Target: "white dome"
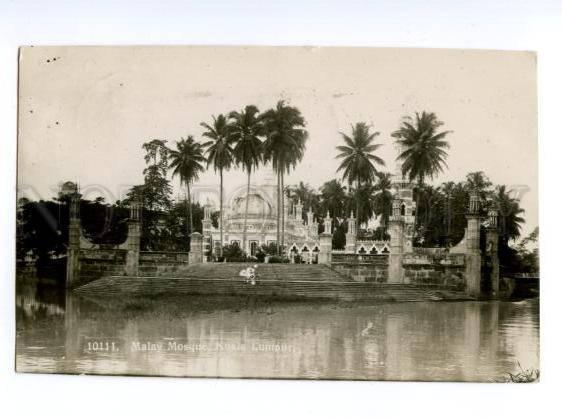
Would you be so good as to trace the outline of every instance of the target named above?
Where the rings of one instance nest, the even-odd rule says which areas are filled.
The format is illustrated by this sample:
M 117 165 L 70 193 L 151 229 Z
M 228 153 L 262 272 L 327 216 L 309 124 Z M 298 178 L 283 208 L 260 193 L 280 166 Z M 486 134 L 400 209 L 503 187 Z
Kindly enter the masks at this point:
M 248 216 L 270 216 L 272 209 L 270 204 L 259 194 L 252 193 L 247 196 L 242 196 L 235 199 L 232 206 L 232 211 L 233 215 L 239 215 L 243 216 L 245 212 L 246 203 L 246 199 L 249 198 L 248 207 Z

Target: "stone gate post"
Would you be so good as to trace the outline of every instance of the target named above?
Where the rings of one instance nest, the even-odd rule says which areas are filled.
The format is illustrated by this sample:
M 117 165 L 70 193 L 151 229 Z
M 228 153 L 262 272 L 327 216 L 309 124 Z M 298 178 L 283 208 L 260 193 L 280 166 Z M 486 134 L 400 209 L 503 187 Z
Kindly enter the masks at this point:
M 481 262 L 480 239 L 480 228 L 482 219 L 480 213 L 480 201 L 477 192 L 471 192 L 469 206 L 469 210 L 466 216 L 467 220 L 467 230 L 466 241 L 467 247 L 465 271 L 466 281 L 466 289 L 467 293 L 476 297 L 481 296 Z
M 190 243 L 189 260 L 189 264 L 197 264 L 203 262 L 203 237 L 199 232 L 195 232 L 190 235 Z
M 330 265 L 332 256 L 332 234 L 330 233 L 324 232 L 319 235 L 320 247 L 320 251 L 318 255 L 318 264 L 326 264 Z
M 69 223 L 69 231 L 67 255 L 66 278 L 66 287 L 70 288 L 76 283 L 79 277 L 80 269 L 80 263 L 79 259 L 80 253 L 80 244 L 81 222 L 79 214 L 80 200 L 80 196 L 76 190 L 71 196 L 70 204 Z
M 318 256 L 318 264 L 326 264 L 330 265 L 332 256 L 331 257 L 332 249 L 332 219 L 328 210 L 327 215 L 324 219 L 324 232 L 319 235 L 320 249 Z
M 390 248 L 389 260 L 388 283 L 403 283 L 403 269 L 402 265 L 404 246 L 404 221 L 401 214 L 400 199 L 393 199 L 393 212 L 389 220 Z
M 345 253 L 355 253 L 356 245 L 357 230 L 356 228 L 357 224 L 354 215 L 353 211 L 351 211 L 351 215 L 348 221 L 348 228 L 345 238 L 346 236 Z
M 497 221 L 498 213 L 497 209 L 494 207 L 488 211 L 488 226 L 486 230 L 486 250 L 487 254 L 490 258 L 492 267 L 490 275 L 492 293 L 492 297 L 497 297 L 499 293 L 499 266 L 498 243 L 499 238 L 498 233 Z
M 126 257 L 125 272 L 127 276 L 138 276 L 139 267 L 140 249 L 141 225 L 141 204 L 138 202 L 131 202 L 130 213 L 130 217 L 128 221 L 128 237 L 127 241 L 128 245 Z

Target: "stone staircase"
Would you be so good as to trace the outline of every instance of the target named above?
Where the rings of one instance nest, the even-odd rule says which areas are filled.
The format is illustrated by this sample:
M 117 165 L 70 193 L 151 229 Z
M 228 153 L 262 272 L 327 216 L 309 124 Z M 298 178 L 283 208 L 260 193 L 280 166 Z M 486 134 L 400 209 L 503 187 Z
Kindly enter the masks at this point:
M 447 300 L 461 300 L 470 299 L 464 293 L 442 290 L 432 290 L 405 284 L 382 284 L 346 281 L 336 275 L 334 281 L 329 281 L 317 279 L 307 280 L 296 280 L 285 277 L 284 271 L 277 271 L 285 278 L 279 279 L 259 279 L 256 285 L 245 283 L 243 278 L 226 274 L 227 270 L 219 268 L 219 273 L 225 273 L 224 278 L 210 277 L 211 273 L 206 278 L 194 277 L 129 277 L 123 276 L 107 277 L 91 282 L 74 290 L 79 294 L 88 296 L 101 297 L 113 296 L 124 298 L 134 296 L 152 296 L 160 294 L 219 295 L 252 296 L 276 299 L 301 300 L 308 299 L 365 302 L 383 301 L 390 302 L 432 301 Z M 307 271 L 311 277 L 317 277 L 311 271 Z M 305 277 L 304 271 L 300 277 Z
M 325 265 L 291 264 L 257 264 L 256 272 L 258 281 L 269 281 L 273 280 L 280 281 L 340 281 L 353 281 Z M 141 276 L 157 276 L 174 277 L 196 279 L 208 279 L 231 280 L 239 281 L 244 279 L 240 276 L 240 271 L 249 267 L 256 265 L 251 263 L 206 263 L 204 264 L 194 264 L 185 266 L 180 269 L 171 268 L 167 270 L 156 269 L 158 267 L 141 267 L 139 272 Z

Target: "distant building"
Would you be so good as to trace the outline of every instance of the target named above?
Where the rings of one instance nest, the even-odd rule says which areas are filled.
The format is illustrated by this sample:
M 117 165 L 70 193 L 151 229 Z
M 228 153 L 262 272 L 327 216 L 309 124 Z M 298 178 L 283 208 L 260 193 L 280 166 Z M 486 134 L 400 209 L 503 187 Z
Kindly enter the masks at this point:
M 240 187 L 224 205 L 224 212 L 223 245 L 234 244 L 242 246 L 243 242 L 243 233 L 246 202 L 248 202 L 248 210 L 246 230 L 246 246 L 244 250 L 251 255 L 255 255 L 258 248 L 262 245 L 275 244 L 277 240 L 277 195 L 276 174 L 272 171 L 268 171 L 261 185 L 251 184 L 249 196 L 245 187 Z M 319 250 L 318 231 L 318 223 L 314 213 L 309 210 L 306 214 L 306 221 L 303 220 L 303 205 L 300 201 L 293 205 L 285 196 L 284 212 L 285 222 L 284 243 L 288 251 L 295 253 L 307 252 L 312 253 Z M 211 213 L 218 210 L 208 201 L 204 207 L 203 234 L 204 238 L 210 246 L 213 254 L 217 254 L 221 244 L 219 227 L 213 227 L 211 219 Z

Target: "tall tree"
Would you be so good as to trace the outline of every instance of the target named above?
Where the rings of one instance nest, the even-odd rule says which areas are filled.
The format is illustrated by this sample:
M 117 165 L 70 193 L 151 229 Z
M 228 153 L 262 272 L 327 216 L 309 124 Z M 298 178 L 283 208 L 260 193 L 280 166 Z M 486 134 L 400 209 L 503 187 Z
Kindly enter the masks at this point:
M 444 131 L 438 132 L 439 128 L 443 126 L 443 122 L 439 121 L 435 114 L 423 111 L 421 114 L 416 112 L 415 117 L 406 116 L 398 130 L 392 133 L 392 137 L 396 138 L 396 142 L 400 149 L 400 153 L 397 159 L 402 162 L 402 174 L 408 177 L 410 181 L 415 181 L 420 189 L 427 178 L 432 179 L 447 166 L 446 161 L 448 154 L 445 149 L 449 149 L 449 145 L 445 138 L 452 131 Z M 418 196 L 422 193 L 418 191 Z M 420 216 L 416 215 L 416 219 Z
M 258 116 L 259 111 L 257 107 L 253 105 L 247 105 L 245 109 L 239 112 L 232 112 L 228 115 L 231 120 L 230 127 L 230 137 L 234 144 L 233 154 L 236 164 L 241 166 L 247 172 L 247 188 L 244 217 L 243 234 L 243 250 L 246 250 L 247 230 L 246 232 L 250 190 L 251 174 L 259 165 L 263 159 L 263 153 L 262 142 L 260 138 L 264 133 L 263 123 Z
M 262 116 L 266 134 L 266 139 L 264 142 L 264 156 L 266 161 L 271 161 L 273 169 L 276 171 L 278 179 L 277 230 L 277 240 L 278 252 L 283 248 L 284 242 L 284 174 L 289 172 L 297 163 L 301 161 L 305 150 L 308 133 L 305 129 L 305 120 L 298 108 L 294 107 L 288 106 L 282 100 L 277 103 L 276 107 L 265 112 Z
M 147 166 L 143 171 L 144 177 L 144 184 L 142 188 L 143 199 L 142 197 L 143 206 L 152 211 L 168 211 L 171 205 L 171 200 L 170 196 L 172 191 L 170 183 L 167 178 L 169 150 L 166 145 L 167 140 L 154 139 L 143 144 L 142 147 L 145 151 L 144 159 Z
M 229 133 L 230 128 L 227 122 L 227 118 L 223 114 L 219 114 L 217 117 L 213 116 L 213 121 L 211 125 L 202 122 L 201 125 L 205 130 L 202 135 L 210 140 L 201 145 L 206 148 L 207 160 L 207 166 L 212 165 L 215 172 L 219 171 L 220 177 L 220 190 L 219 194 L 220 204 L 219 222 L 220 230 L 220 254 L 222 257 L 222 248 L 224 244 L 223 235 L 223 219 L 224 215 L 223 208 L 223 172 L 230 169 L 233 163 L 233 153 L 232 142 Z
M 341 132 L 340 133 L 345 143 L 346 144 L 335 147 L 341 153 L 336 156 L 337 159 L 343 159 L 337 171 L 343 171 L 343 179 L 348 181 L 350 187 L 355 181 L 356 185 L 355 198 L 356 196 L 356 214 L 358 219 L 361 218 L 360 209 L 360 196 L 358 191 L 363 183 L 373 184 L 377 171 L 376 165 L 385 166 L 384 160 L 373 153 L 383 145 L 373 143 L 376 137 L 379 136 L 380 132 L 370 132 L 370 126 L 363 122 L 359 122 L 352 126 L 352 132 L 351 137 Z
M 374 184 L 370 182 L 360 183 L 359 188 L 350 189 L 349 196 L 349 201 L 355 202 L 358 215 L 356 216 L 358 224 L 367 224 L 370 218 L 372 218 L 375 213 L 376 203 L 376 188 Z
M 381 225 L 386 229 L 388 225 L 389 218 L 392 210 L 392 205 L 393 195 L 391 191 L 392 187 L 392 176 L 390 173 L 382 172 L 377 172 L 377 181 L 375 185 L 374 213 L 381 216 Z
M 496 187 L 494 195 L 495 203 L 499 212 L 498 225 L 500 238 L 503 240 L 506 245 L 509 240 L 514 240 L 520 237 L 522 224 L 525 223 L 525 219 L 521 216 L 525 211 L 520 207 L 518 199 L 512 197 L 504 184 Z
M 293 204 L 299 201 L 302 203 L 305 211 L 302 213 L 306 213 L 310 209 L 315 213 L 319 214 L 320 204 L 320 196 L 310 185 L 300 181 L 297 186 L 286 186 L 285 192 Z
M 345 216 L 346 189 L 339 180 L 333 179 L 323 184 L 320 189 L 322 205 L 325 212 L 329 211 L 332 217 L 336 219 L 343 219 Z
M 448 153 L 444 150 L 449 148 L 449 145 L 445 138 L 451 131 L 446 131 L 438 132 L 438 130 L 443 124 L 434 113 L 429 113 L 424 111 L 420 114 L 416 112 L 415 119 L 409 116 L 405 117 L 399 129 L 392 133 L 401 150 L 398 159 L 402 161 L 402 174 L 409 177 L 409 181 L 416 181 L 419 185 L 423 184 L 426 178 L 432 179 L 437 174 L 443 171 L 443 167 L 447 167 L 446 160 Z
M 185 223 L 188 237 L 193 230 L 193 220 L 191 194 L 191 185 L 199 178 L 199 174 L 204 170 L 203 164 L 207 162 L 203 154 L 204 150 L 201 144 L 194 140 L 193 136 L 189 135 L 186 139 L 182 138 L 176 144 L 176 150 L 169 150 L 170 166 L 172 170 L 172 176 L 179 176 L 180 180 L 180 184 L 186 185 L 188 213 L 189 221 Z
M 453 216 L 453 199 L 455 194 L 455 190 L 457 186 L 454 181 L 450 181 L 442 184 L 438 189 L 442 193 L 444 202 L 445 218 L 445 229 L 446 231 L 445 244 L 448 248 L 451 244 L 451 228 Z M 463 212 L 464 215 L 464 209 Z

